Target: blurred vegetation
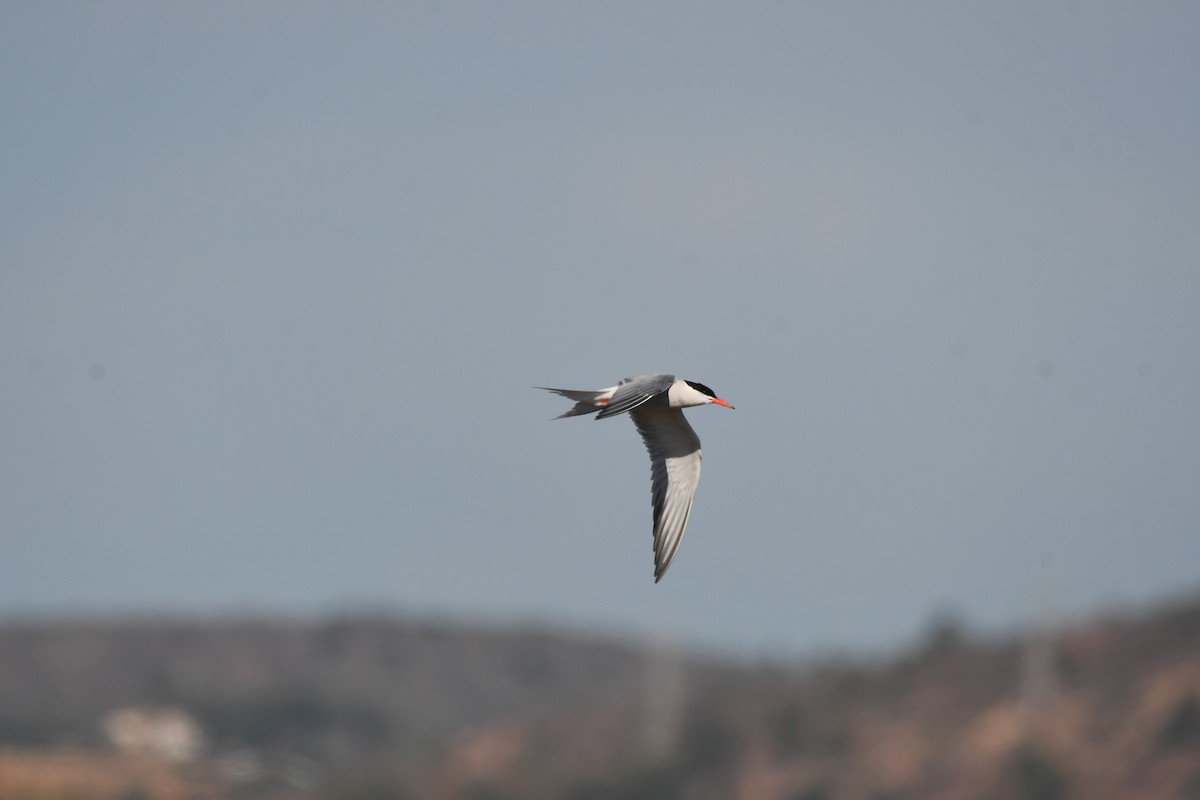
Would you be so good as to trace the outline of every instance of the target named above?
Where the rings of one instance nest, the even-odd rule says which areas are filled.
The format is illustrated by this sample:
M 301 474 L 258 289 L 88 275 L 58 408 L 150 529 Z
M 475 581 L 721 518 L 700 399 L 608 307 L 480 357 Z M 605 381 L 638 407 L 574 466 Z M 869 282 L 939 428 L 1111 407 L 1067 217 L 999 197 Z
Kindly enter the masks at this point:
M 1066 776 L 1062 767 L 1049 755 L 1030 745 L 1022 745 L 1009 758 L 1001 779 L 1001 791 L 997 796 L 997 800 L 1062 800 L 1068 796 Z
M 570 639 L 532 628 L 498 632 L 466 626 L 440 625 L 385 619 L 340 619 L 318 624 L 268 621 L 77 621 L 0 624 L 0 742 L 11 745 L 100 744 L 99 718 L 107 711 L 124 706 L 179 706 L 194 715 L 218 748 L 279 746 L 322 754 L 331 740 L 358 753 L 382 747 L 419 749 L 466 725 L 515 713 L 549 709 L 641 683 L 642 655 L 636 649 L 611 641 Z
M 1180 700 L 1164 724 L 1158 736 L 1158 742 L 1161 747 L 1167 749 L 1184 748 L 1200 744 L 1200 697 L 1195 693 L 1191 693 Z
M 913 648 L 886 662 L 739 663 L 539 630 L 437 625 L 385 618 L 348 618 L 309 624 L 293 621 L 68 621 L 0 624 L 0 797 L 85 799 L 225 798 L 371 800 L 441 797 L 459 800 L 605 800 L 742 798 L 792 800 L 1050 800 L 1200 797 L 1200 598 L 1137 617 L 1110 617 L 1051 634 L 981 641 L 959 620 L 942 614 Z M 137 707 L 181 709 L 204 731 L 205 749 L 197 760 L 169 764 L 122 754 L 105 740 L 100 721 L 110 710 Z

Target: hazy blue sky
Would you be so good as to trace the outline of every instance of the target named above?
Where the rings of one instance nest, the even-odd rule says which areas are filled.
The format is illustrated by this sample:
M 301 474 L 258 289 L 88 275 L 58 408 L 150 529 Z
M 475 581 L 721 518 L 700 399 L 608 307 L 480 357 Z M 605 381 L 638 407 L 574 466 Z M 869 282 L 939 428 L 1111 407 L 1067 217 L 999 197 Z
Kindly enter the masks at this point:
M 989 627 L 1019 625 L 1042 592 L 1066 615 L 1195 589 L 1200 578 L 1200 6 L 1189 3 L 136 3 L 6 3 L 0 18 L 0 611 L 273 609 L 309 613 L 360 605 L 640 630 L 673 626 L 685 639 L 762 650 L 886 646 L 911 636 L 940 608 Z M 628 419 L 549 421 L 566 403 L 529 386 L 600 387 L 642 370 L 672 372 L 710 385 L 738 408 L 689 411 L 706 451 L 704 474 L 687 538 L 663 584 L 652 584 L 648 460 Z

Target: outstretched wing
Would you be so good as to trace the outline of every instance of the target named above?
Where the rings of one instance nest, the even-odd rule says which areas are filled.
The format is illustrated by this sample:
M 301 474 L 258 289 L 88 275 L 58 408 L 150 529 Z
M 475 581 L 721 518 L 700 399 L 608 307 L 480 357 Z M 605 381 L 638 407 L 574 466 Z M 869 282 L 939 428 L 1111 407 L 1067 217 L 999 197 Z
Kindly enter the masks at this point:
M 674 375 L 658 374 L 646 374 L 624 379 L 618 385 L 616 390 L 602 411 L 597 415 L 596 419 L 607 418 L 636 408 L 669 390 L 675 379 Z
M 699 439 L 679 408 L 643 408 L 632 411 L 630 415 L 644 441 L 652 462 L 652 501 L 654 525 L 653 544 L 655 564 L 655 583 L 660 580 L 670 565 L 685 533 L 700 475 L 702 455 Z

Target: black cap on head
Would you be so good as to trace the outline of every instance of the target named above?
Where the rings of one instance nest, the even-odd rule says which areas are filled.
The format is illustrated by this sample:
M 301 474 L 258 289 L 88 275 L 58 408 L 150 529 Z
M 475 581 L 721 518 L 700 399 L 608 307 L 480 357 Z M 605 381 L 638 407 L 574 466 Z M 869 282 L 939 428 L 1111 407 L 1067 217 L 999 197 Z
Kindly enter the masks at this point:
M 686 383 L 698 391 L 710 397 L 717 397 L 716 393 L 708 387 L 698 382 L 688 381 L 685 380 Z

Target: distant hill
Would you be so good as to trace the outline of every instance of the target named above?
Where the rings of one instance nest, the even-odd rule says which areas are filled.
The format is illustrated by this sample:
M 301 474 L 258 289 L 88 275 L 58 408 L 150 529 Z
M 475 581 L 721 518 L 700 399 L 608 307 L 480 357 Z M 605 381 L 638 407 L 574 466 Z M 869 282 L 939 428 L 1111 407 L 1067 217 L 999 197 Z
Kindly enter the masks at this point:
M 23 746 L 98 745 L 102 735 L 97 721 L 108 711 L 127 706 L 178 706 L 196 717 L 216 747 L 287 745 L 322 753 L 324 737 L 356 751 L 382 745 L 421 748 L 466 725 L 517 714 L 549 711 L 636 692 L 644 679 L 644 655 L 637 645 L 528 627 L 490 628 L 373 617 L 314 622 L 254 620 L 103 620 L 0 623 L 0 742 Z M 721 671 L 694 658 L 689 666 L 702 672 Z
M 911 650 L 883 663 L 846 661 L 799 665 L 748 665 L 693 657 L 667 645 L 646 646 L 535 629 L 498 629 L 381 618 L 347 618 L 322 622 L 231 620 L 9 622 L 0 626 L 0 797 L 121 798 L 460 798 L 470 800 L 513 798 L 780 798 L 784 800 L 1016 799 L 1200 798 L 1200 597 L 1136 616 L 1116 617 L 1005 641 L 978 641 L 951 625 L 941 626 Z M 153 721 L 191 720 L 204 737 L 198 758 L 183 750 L 140 751 L 101 725 L 118 708 L 129 725 L 146 721 L 149 738 L 169 735 Z

